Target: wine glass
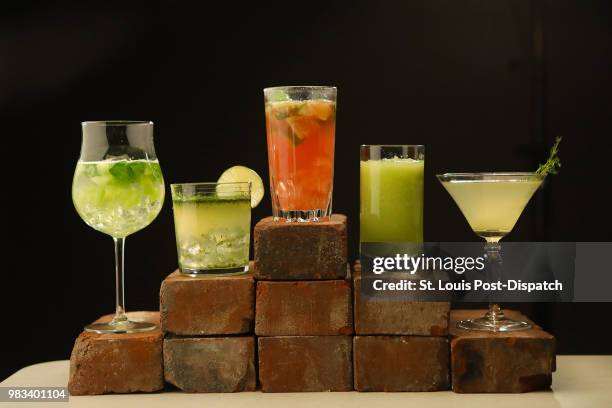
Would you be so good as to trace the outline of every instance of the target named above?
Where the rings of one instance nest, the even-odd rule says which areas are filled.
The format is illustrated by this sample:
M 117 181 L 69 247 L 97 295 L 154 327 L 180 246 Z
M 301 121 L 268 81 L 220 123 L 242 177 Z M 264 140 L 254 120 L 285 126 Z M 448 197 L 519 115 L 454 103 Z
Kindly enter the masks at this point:
M 146 121 L 91 121 L 82 123 L 83 136 L 80 157 L 76 166 L 72 188 L 73 203 L 79 215 L 89 226 L 112 237 L 115 245 L 116 279 L 116 309 L 114 318 L 106 323 L 97 323 L 86 326 L 84 330 L 99 333 L 131 333 L 151 330 L 157 327 L 152 323 L 130 321 L 125 312 L 124 283 L 124 250 L 126 237 L 150 224 L 160 212 L 164 200 L 165 188 L 160 166 L 155 153 L 153 141 L 153 123 Z

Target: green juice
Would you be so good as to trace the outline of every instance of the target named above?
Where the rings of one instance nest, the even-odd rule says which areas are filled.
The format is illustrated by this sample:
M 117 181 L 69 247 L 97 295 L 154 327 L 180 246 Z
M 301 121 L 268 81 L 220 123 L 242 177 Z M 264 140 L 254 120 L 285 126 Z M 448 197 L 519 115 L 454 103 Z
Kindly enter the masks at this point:
M 94 162 L 78 162 L 75 171 L 72 189 L 72 197 L 76 210 L 85 222 L 95 229 L 116 238 L 123 238 L 147 226 L 153 221 L 160 211 L 163 203 L 165 190 L 161 170 L 157 160 L 106 160 Z
M 360 161 L 360 242 L 423 242 L 423 198 L 424 160 L 391 158 L 391 159 Z
M 510 232 L 513 228 L 528 202 L 541 184 L 542 180 L 528 178 L 524 180 L 512 180 L 508 181 L 500 180 L 452 181 L 443 181 L 443 185 L 458 205 L 474 232 L 484 238 L 501 238 Z
M 251 203 L 249 194 L 241 197 L 226 198 L 214 197 L 193 197 L 173 200 L 174 217 L 179 265 L 183 272 L 234 268 L 248 265 L 249 255 Z

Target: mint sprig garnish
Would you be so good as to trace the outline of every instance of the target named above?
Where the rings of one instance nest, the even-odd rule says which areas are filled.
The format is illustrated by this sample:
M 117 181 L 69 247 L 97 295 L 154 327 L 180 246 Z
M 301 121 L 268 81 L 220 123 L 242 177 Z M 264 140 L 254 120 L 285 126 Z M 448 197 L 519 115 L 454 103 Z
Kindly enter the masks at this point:
M 544 164 L 540 164 L 537 170 L 536 169 L 536 174 L 544 175 L 553 174 L 557 175 L 561 165 L 560 159 L 558 155 L 559 151 L 559 145 L 562 139 L 562 137 L 557 136 L 555 142 L 551 148 L 548 160 Z
M 122 182 L 129 183 L 136 181 L 144 172 L 145 167 L 145 163 L 141 162 L 135 162 L 131 163 L 125 162 L 119 162 L 112 165 L 109 169 L 109 173 L 116 179 Z

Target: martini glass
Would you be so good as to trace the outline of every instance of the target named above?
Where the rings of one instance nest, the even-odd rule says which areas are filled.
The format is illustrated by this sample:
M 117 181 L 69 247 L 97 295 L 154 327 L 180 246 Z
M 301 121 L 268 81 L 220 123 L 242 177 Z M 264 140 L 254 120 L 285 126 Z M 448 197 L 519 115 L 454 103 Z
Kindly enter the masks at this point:
M 508 173 L 449 173 L 437 175 L 439 180 L 458 206 L 474 232 L 486 240 L 485 249 L 487 267 L 490 277 L 498 278 L 501 268 L 501 245 L 499 241 L 512 230 L 523 210 L 546 176 L 535 173 L 527 172 L 510 172 Z M 528 322 L 512 320 L 505 316 L 499 305 L 495 303 L 490 303 L 488 312 L 482 318 L 466 320 L 458 322 L 457 327 L 467 330 L 474 330 L 500 332 L 523 330 L 532 328 Z

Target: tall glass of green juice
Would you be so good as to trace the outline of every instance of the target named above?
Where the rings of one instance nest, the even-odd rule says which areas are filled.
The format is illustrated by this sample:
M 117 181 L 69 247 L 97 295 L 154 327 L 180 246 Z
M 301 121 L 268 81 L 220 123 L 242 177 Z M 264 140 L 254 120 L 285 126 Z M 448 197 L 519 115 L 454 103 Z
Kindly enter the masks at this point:
M 421 243 L 423 239 L 423 209 L 424 145 L 361 145 L 360 175 L 360 243 L 368 242 L 391 243 Z

